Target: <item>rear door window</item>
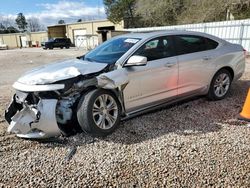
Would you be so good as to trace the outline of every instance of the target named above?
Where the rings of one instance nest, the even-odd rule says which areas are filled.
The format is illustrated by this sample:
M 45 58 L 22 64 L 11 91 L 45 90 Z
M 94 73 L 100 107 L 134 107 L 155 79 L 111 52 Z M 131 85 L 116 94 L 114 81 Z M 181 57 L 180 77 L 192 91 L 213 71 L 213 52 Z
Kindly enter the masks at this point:
M 175 42 L 178 56 L 179 55 L 193 53 L 203 51 L 207 50 L 206 49 L 206 42 L 204 38 L 203 37 L 195 36 L 182 35 L 179 35 L 175 36 Z
M 204 51 L 214 49 L 218 46 L 218 44 L 217 42 L 207 38 L 199 36 L 183 35 L 176 35 L 174 38 L 177 51 L 178 56 L 179 55 L 192 53 Z
M 208 50 L 216 49 L 218 45 L 218 42 L 215 41 L 207 38 L 206 37 L 207 49 Z

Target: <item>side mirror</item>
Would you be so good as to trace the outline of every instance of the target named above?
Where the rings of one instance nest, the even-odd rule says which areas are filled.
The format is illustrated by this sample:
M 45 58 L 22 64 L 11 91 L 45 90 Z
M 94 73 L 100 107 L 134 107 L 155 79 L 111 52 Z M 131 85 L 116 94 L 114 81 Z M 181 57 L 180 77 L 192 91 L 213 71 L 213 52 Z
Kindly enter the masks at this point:
M 147 63 L 147 57 L 136 55 L 130 57 L 125 65 L 126 66 L 145 66 Z
M 84 57 L 85 55 L 76 57 L 78 59 L 84 59 Z

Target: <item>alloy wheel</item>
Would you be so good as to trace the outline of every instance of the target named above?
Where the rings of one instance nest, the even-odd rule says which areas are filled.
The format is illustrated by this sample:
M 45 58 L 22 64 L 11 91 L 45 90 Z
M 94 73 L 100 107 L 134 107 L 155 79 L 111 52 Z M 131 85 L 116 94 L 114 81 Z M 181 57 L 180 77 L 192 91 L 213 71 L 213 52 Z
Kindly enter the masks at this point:
M 118 107 L 116 102 L 114 98 L 111 96 L 107 94 L 102 94 L 95 100 L 92 111 L 94 121 L 97 126 L 102 129 L 109 129 L 113 127 L 118 117 Z
M 229 75 L 225 73 L 220 73 L 222 74 L 219 74 L 215 81 L 214 86 L 214 92 L 217 97 L 223 97 L 228 92 L 230 85 L 230 81 L 231 83 Z

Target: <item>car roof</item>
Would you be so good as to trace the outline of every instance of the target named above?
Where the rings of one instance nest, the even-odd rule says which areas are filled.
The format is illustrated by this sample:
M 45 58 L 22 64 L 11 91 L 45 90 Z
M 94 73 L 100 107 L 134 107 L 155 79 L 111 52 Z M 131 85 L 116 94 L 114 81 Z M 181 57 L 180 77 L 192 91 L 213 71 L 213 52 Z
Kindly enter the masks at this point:
M 151 38 L 155 36 L 156 37 L 162 35 L 190 35 L 201 36 L 215 40 L 219 42 L 226 42 L 224 40 L 212 35 L 205 33 L 192 31 L 180 30 L 163 30 L 159 31 L 152 31 L 138 32 L 134 32 L 123 35 L 120 36 L 126 37 L 139 38 L 144 39 Z

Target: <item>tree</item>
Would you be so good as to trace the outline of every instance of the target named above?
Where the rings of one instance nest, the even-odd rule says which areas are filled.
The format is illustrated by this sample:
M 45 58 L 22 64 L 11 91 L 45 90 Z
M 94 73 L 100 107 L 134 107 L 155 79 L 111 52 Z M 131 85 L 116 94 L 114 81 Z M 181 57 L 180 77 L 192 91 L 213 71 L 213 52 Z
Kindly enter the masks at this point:
M 1 22 L 0 25 L 0 34 L 6 33 L 5 32 L 6 28 L 4 26 Z
M 25 30 L 26 32 L 27 24 L 26 19 L 24 15 L 22 14 L 24 13 L 19 13 L 17 16 L 16 20 L 15 20 L 17 25 L 20 30 L 24 32 Z
M 27 20 L 28 26 L 28 30 L 31 32 L 35 32 L 44 30 L 44 26 L 40 24 L 39 20 L 37 18 L 33 17 L 32 17 L 28 19 Z
M 170 25 L 177 24 L 177 20 L 178 16 L 184 9 L 184 0 L 138 0 L 136 4 L 136 13 L 142 20 L 142 25 L 145 26 L 157 26 Z
M 59 19 L 58 24 L 65 24 L 65 21 L 64 20 L 60 20 Z
M 15 26 L 15 21 L 11 18 L 7 16 L 0 16 L 0 22 L 2 25 L 2 26 L 6 28 L 11 26 Z
M 136 0 L 103 0 L 104 4 L 106 13 L 109 20 L 114 23 L 118 23 L 122 21 L 123 20 L 125 21 L 128 27 L 134 27 L 136 26 L 135 17 L 135 8 Z
M 250 0 L 103 0 L 104 4 L 106 13 L 109 20 L 114 23 L 118 23 L 124 20 L 124 27 L 142 27 L 159 26 L 181 24 L 199 23 L 204 22 L 221 21 L 226 20 L 230 17 L 227 15 L 233 15 L 234 18 L 239 19 L 245 19 L 250 17 Z
M 0 30 L 5 30 L 6 29 L 2 23 L 0 23 Z
M 18 29 L 12 26 L 6 28 L 6 33 L 19 33 Z
M 0 34 L 13 33 L 18 33 L 19 31 L 16 27 L 15 20 L 13 18 L 6 16 L 0 16 Z
M 237 19 L 245 19 L 250 18 L 250 0 L 238 0 L 238 4 L 237 2 L 233 2 L 230 7 L 229 9 L 231 13 L 232 13 L 236 20 Z
M 227 12 L 228 7 L 232 0 L 186 0 L 185 3 L 185 10 L 181 12 L 178 16 L 178 24 L 182 24 L 197 23 L 206 22 L 219 21 L 226 20 Z

